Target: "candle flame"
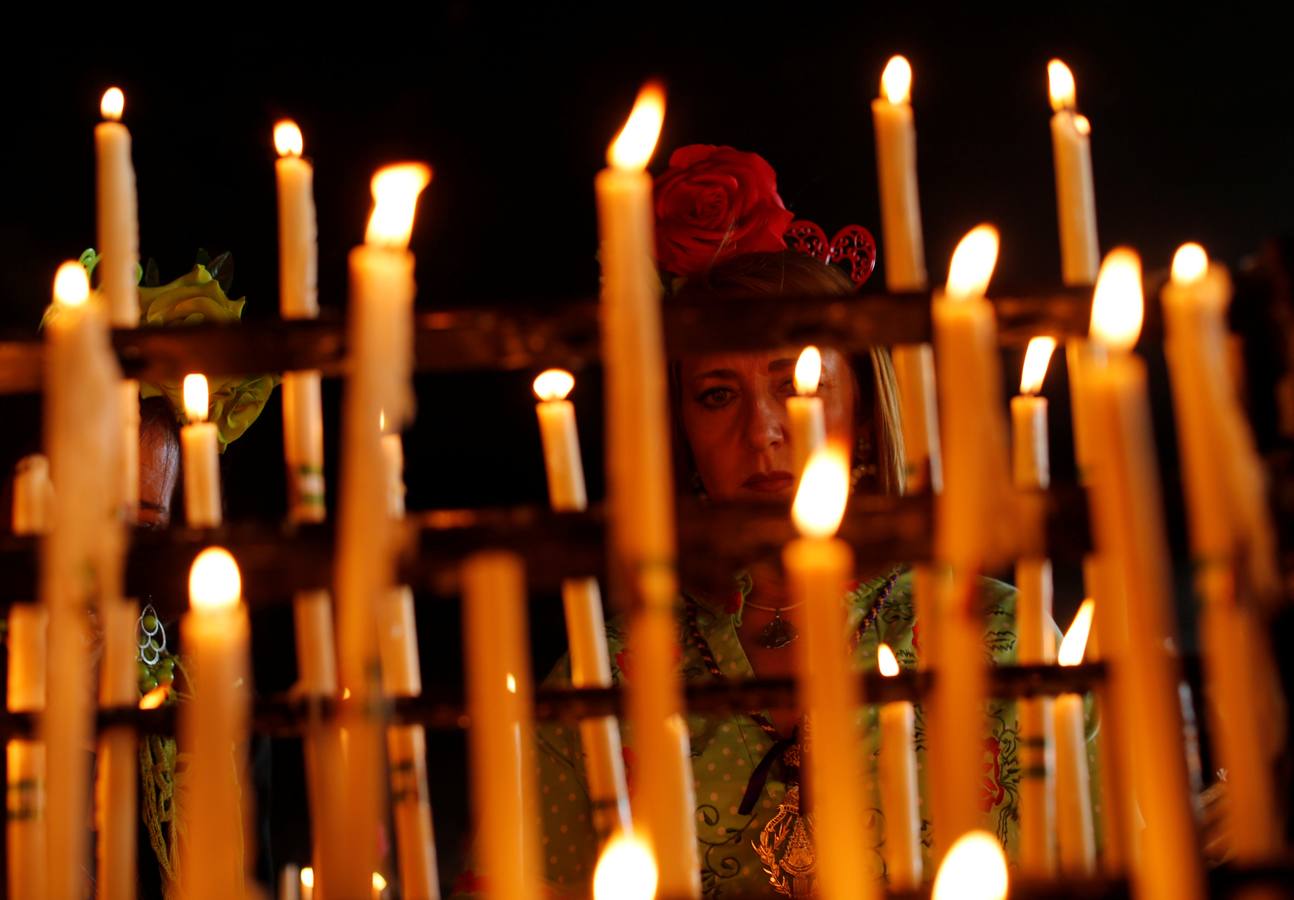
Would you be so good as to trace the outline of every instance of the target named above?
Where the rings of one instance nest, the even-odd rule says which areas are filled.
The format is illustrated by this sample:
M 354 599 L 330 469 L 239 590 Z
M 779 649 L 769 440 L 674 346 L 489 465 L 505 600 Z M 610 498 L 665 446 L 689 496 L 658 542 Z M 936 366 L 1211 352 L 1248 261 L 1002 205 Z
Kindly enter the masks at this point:
M 114 86 L 106 90 L 102 96 L 100 108 L 102 117 L 106 120 L 115 122 L 121 120 L 124 110 L 125 100 L 123 90 Z
M 663 123 L 665 108 L 665 96 L 663 86 L 655 81 L 643 85 L 627 121 L 608 149 L 607 159 L 610 166 L 620 170 L 643 170 L 654 153 Z
M 379 872 L 374 872 L 372 875 L 372 886 L 374 890 L 380 893 L 386 889 L 387 885 L 386 879 Z
M 67 261 L 60 265 L 55 276 L 53 290 L 55 302 L 64 306 L 77 307 L 85 304 L 89 298 L 89 281 L 84 267 L 77 261 Z
M 165 701 L 169 695 L 171 688 L 171 684 L 162 684 L 148 692 L 139 699 L 138 708 L 144 710 L 152 709 L 160 707 Z
M 993 835 L 984 830 L 974 830 L 962 835 L 949 850 L 939 868 L 932 891 L 932 900 L 1005 900 L 1008 890 L 1007 864 L 1001 845 Z
M 1033 337 L 1027 348 L 1022 368 L 1020 390 L 1022 394 L 1037 394 L 1040 390 L 1046 375 L 1050 360 L 1057 345 L 1056 338 L 1047 336 Z
M 595 900 L 650 900 L 655 897 L 658 875 L 656 863 L 650 847 L 642 840 L 631 834 L 619 833 L 609 841 L 599 858 L 593 878 L 593 893 Z
M 1050 101 L 1053 111 L 1058 112 L 1067 109 L 1074 109 L 1076 102 L 1076 86 L 1074 77 L 1069 67 L 1062 61 L 1058 59 L 1051 59 L 1047 66 Z
M 1076 132 L 1080 135 L 1085 137 L 1091 135 L 1091 124 L 1089 119 L 1085 115 L 1077 114 L 1073 118 L 1073 125 Z
M 300 872 L 300 881 L 302 886 L 311 889 L 314 887 L 314 873 L 312 867 L 307 866 L 302 868 Z
M 421 163 L 402 163 L 381 168 L 372 178 L 371 187 L 374 204 L 366 232 L 366 244 L 405 250 L 409 243 L 419 195 L 432 180 L 431 168 Z
M 1069 667 L 1078 665 L 1082 663 L 1089 637 L 1094 613 L 1094 598 L 1085 598 L 1082 603 L 1063 639 L 1057 653 L 1058 665 Z
M 878 667 L 882 675 L 886 677 L 896 677 L 900 672 L 900 667 L 896 657 L 889 645 L 883 642 L 878 647 Z
M 838 531 L 846 506 L 849 487 L 849 468 L 847 456 L 837 448 L 825 447 L 813 453 L 806 465 L 792 506 L 792 517 L 799 532 L 806 537 L 829 538 Z
M 1203 279 L 1208 270 L 1209 260 L 1207 253 L 1199 243 L 1190 242 L 1179 247 L 1173 258 L 1171 273 L 1172 281 L 1176 284 L 1184 286 L 1196 283 Z
M 194 609 L 211 610 L 232 608 L 238 603 L 241 595 L 241 577 L 235 558 L 222 547 L 208 547 L 197 556 L 191 567 L 189 582 L 190 603 Z
M 517 690 L 517 682 L 515 676 L 511 673 L 506 674 L 506 688 L 509 693 L 516 694 Z
M 822 363 L 821 354 L 817 347 L 811 345 L 804 348 L 797 360 L 794 372 L 794 384 L 797 395 L 808 396 L 814 394 L 818 389 L 821 377 Z
M 538 399 L 545 402 L 564 400 L 571 392 L 575 383 L 574 376 L 568 371 L 561 369 L 548 369 L 537 376 L 533 383 L 533 390 Z
M 303 153 L 304 145 L 302 132 L 294 121 L 286 119 L 275 124 L 273 132 L 274 144 L 279 157 L 300 157 Z
M 191 422 L 202 422 L 208 418 L 209 404 L 209 391 L 207 378 L 201 374 L 188 374 L 183 381 L 183 400 L 186 417 Z
M 888 62 L 882 74 L 881 81 L 882 96 L 891 104 L 905 104 L 910 102 L 910 93 L 913 75 L 911 66 L 908 60 L 902 55 L 894 55 Z
M 946 290 L 949 299 L 958 300 L 981 297 L 985 294 L 996 264 L 999 248 L 999 236 L 996 228 L 988 224 L 980 224 L 964 236 L 955 249 L 951 260 Z
M 386 423 L 385 412 L 382 408 L 379 413 L 379 432 L 385 433 L 386 429 Z
M 1136 344 L 1142 325 L 1144 310 L 1140 259 L 1136 252 L 1127 247 L 1119 247 L 1107 254 L 1100 268 L 1093 298 L 1090 332 L 1093 339 L 1108 348 L 1129 351 Z

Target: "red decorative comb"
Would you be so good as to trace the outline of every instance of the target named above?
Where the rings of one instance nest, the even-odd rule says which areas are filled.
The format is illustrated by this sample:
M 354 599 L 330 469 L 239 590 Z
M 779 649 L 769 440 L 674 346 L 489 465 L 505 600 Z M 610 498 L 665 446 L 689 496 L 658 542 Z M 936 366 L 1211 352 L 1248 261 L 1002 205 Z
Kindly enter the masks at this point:
M 855 287 L 859 287 L 870 277 L 876 265 L 877 251 L 875 239 L 869 230 L 859 225 L 849 225 L 838 231 L 829 242 L 824 231 L 818 224 L 808 220 L 794 220 L 786 231 L 784 237 L 788 247 L 825 263 L 843 265 Z

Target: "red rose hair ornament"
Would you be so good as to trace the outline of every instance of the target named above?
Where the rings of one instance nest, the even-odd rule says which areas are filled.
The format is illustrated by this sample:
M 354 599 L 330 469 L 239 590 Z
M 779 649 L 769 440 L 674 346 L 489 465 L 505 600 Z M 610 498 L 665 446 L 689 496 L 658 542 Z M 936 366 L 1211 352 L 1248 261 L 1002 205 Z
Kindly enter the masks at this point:
M 867 281 L 876 263 L 876 244 L 869 230 L 857 225 L 846 226 L 828 242 L 825 232 L 813 222 L 794 219 L 777 192 L 775 171 L 760 155 L 724 146 L 692 145 L 677 149 L 671 156 L 668 169 L 654 181 L 657 261 L 665 271 L 684 277 L 698 274 L 729 258 L 749 253 L 782 251 L 789 247 L 827 263 L 843 264 L 856 287 Z

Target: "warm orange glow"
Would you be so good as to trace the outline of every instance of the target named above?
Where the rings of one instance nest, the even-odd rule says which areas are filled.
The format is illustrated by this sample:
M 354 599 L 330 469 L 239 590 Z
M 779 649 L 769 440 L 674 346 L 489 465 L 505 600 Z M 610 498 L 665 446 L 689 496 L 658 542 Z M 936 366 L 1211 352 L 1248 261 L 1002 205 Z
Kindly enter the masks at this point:
M 291 120 L 281 120 L 274 126 L 273 137 L 276 150 L 280 157 L 302 157 L 304 147 L 303 136 L 297 124 Z
M 806 465 L 793 503 L 792 517 L 801 536 L 817 538 L 830 538 L 836 533 L 842 520 L 847 502 L 849 486 L 849 466 L 847 456 L 837 448 L 825 447 L 813 453 Z
M 911 66 L 908 60 L 902 55 L 895 55 L 888 61 L 881 78 L 881 94 L 890 104 L 905 104 L 910 102 L 910 93 L 913 75 Z
M 1057 112 L 1067 109 L 1073 109 L 1076 104 L 1076 85 L 1072 72 L 1064 62 L 1058 59 L 1052 59 L 1047 65 L 1050 101 L 1053 110 Z
M 1199 243 L 1184 243 L 1176 252 L 1173 259 L 1171 273 L 1172 281 L 1176 284 L 1184 286 L 1196 283 L 1203 279 L 1207 273 L 1209 265 L 1209 259 L 1206 251 Z
M 900 672 L 900 667 L 896 657 L 889 645 L 883 642 L 878 647 L 877 657 L 878 659 L 878 667 L 881 674 L 886 677 L 896 677 Z
M 124 92 L 119 88 L 114 86 L 105 91 L 101 99 L 101 114 L 104 119 L 110 121 L 120 121 L 124 112 Z
M 615 169 L 640 171 L 645 168 L 655 150 L 663 123 L 665 108 L 665 96 L 663 86 L 656 82 L 648 82 L 640 91 L 626 124 L 610 145 L 607 156 L 609 165 Z
M 1005 900 L 1008 892 L 1008 875 L 1006 859 L 999 841 L 987 831 L 975 830 L 962 835 L 949 850 L 939 868 L 932 891 L 932 900 Z
M 1082 663 L 1089 637 L 1094 613 L 1094 599 L 1088 597 L 1082 603 L 1063 639 L 1057 653 L 1057 660 L 1060 666 L 1076 666 Z
M 408 247 L 419 196 L 430 182 L 432 175 L 430 167 L 420 163 L 403 163 L 382 168 L 372 177 L 371 188 L 374 205 L 368 224 L 365 241 L 367 245 L 403 249 Z
M 560 369 L 550 369 L 538 374 L 533 383 L 533 390 L 538 399 L 547 402 L 563 400 L 569 395 L 575 384 L 574 376 L 570 372 Z
M 517 682 L 515 676 L 511 673 L 506 674 L 506 687 L 509 693 L 515 694 L 517 691 Z
M 1047 336 L 1041 336 L 1032 338 L 1027 348 L 1022 368 L 1020 390 L 1022 394 L 1035 394 L 1040 391 L 1045 378 L 1049 363 L 1057 344 L 1056 338 Z
M 343 700 L 349 699 L 351 696 L 351 691 L 349 687 L 345 687 L 347 688 L 343 688 L 342 695 Z
M 209 407 L 209 391 L 207 378 L 201 374 L 188 374 L 183 380 L 183 400 L 186 416 L 189 422 L 201 422 L 207 420 Z
M 374 872 L 372 875 L 372 887 L 375 892 L 380 893 L 387 888 L 387 881 L 380 873 Z
M 209 547 L 201 552 L 192 564 L 189 581 L 190 604 L 195 611 L 206 611 L 232 608 L 239 602 L 241 595 L 241 577 L 236 561 L 228 551 L 219 547 Z
M 988 224 L 980 224 L 964 236 L 957 246 L 952 256 L 946 288 L 948 299 L 958 300 L 982 297 L 986 292 L 995 267 L 999 249 L 999 236 L 996 228 Z
M 314 889 L 314 873 L 312 867 L 307 866 L 301 869 L 300 874 L 300 882 L 303 887 Z
M 61 305 L 71 307 L 77 307 L 85 304 L 89 297 L 89 284 L 88 277 L 84 268 L 78 261 L 67 261 L 60 265 L 54 280 L 53 292 L 55 302 Z
M 600 856 L 595 869 L 593 881 L 593 900 L 652 900 L 656 893 L 658 874 L 657 867 L 650 847 L 642 840 L 631 834 L 620 833 L 613 837 L 608 843 Z
M 820 351 L 814 346 L 806 346 L 798 357 L 794 372 L 794 386 L 797 394 L 801 396 L 808 396 L 814 394 L 818 389 L 821 376 L 822 360 Z
M 171 684 L 162 684 L 148 692 L 139 699 L 138 708 L 146 710 L 160 707 L 166 700 L 170 693 L 171 689 Z
M 1091 124 L 1089 119 L 1085 116 L 1077 113 L 1073 118 L 1073 125 L 1076 132 L 1083 136 L 1089 136 L 1091 133 Z
M 1135 346 L 1142 326 L 1144 307 L 1140 258 L 1136 252 L 1127 247 L 1119 247 L 1107 254 L 1100 268 L 1094 294 L 1091 317 L 1090 335 L 1092 339 L 1108 348 L 1129 351 Z

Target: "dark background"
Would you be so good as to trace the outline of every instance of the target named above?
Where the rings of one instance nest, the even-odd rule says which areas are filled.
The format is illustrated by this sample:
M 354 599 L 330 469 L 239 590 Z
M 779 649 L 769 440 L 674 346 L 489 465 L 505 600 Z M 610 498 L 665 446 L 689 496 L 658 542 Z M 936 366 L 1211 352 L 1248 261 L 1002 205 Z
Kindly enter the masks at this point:
M 997 223 L 1004 239 L 997 283 L 1051 284 L 1059 271 L 1044 65 L 1055 55 L 1076 72 L 1080 107 L 1091 121 L 1101 245 L 1134 244 L 1150 269 L 1165 267 L 1178 243 L 1192 238 L 1237 267 L 1267 239 L 1294 232 L 1294 138 L 1288 40 L 1243 8 L 1228 7 L 1226 21 L 1210 15 L 1031 17 L 719 5 L 702 12 L 656 6 L 611 17 L 510 11 L 494 5 L 453 4 L 397 20 L 393 37 L 360 20 L 379 10 L 353 10 L 327 35 L 289 29 L 257 33 L 224 16 L 138 27 L 32 30 L 26 47 L 0 59 L 6 89 L 0 149 L 0 329 L 33 334 L 58 263 L 94 243 L 92 128 L 105 86 L 124 88 L 138 174 L 142 254 L 157 260 L 164 282 L 187 271 L 198 247 L 234 253 L 234 296 L 247 296 L 247 318 L 277 316 L 277 259 L 272 124 L 285 115 L 298 120 L 316 168 L 321 304 L 339 313 L 345 306 L 345 252 L 362 239 L 373 169 L 403 157 L 425 160 L 436 170 L 415 226 L 420 310 L 509 303 L 543 307 L 597 293 L 592 178 L 645 77 L 662 77 L 669 91 L 666 125 L 653 169 L 663 168 L 669 149 L 689 143 L 721 143 L 759 152 L 774 165 L 786 206 L 832 231 L 854 221 L 880 231 L 869 105 L 888 55 L 903 51 L 914 65 L 923 215 L 931 280 L 941 279 L 955 241 L 979 220 Z M 420 416 L 406 437 L 410 508 L 543 503 L 546 494 L 527 374 L 419 377 Z M 261 419 L 222 459 L 228 518 L 281 517 L 285 508 L 277 392 Z M 465 825 L 462 735 L 432 735 L 433 793 L 444 868 L 453 872 Z M 306 837 L 291 826 L 302 806 L 294 746 L 276 747 L 275 863 L 304 859 Z M 419 607 L 426 679 L 456 681 L 460 671 L 457 610 L 430 600 Z M 292 681 L 291 618 L 286 608 L 257 622 L 257 664 L 263 690 L 280 689 Z M 39 442 L 39 405 L 34 397 L 0 397 L 0 462 L 10 463 Z M 601 494 L 598 378 L 584 372 L 575 394 L 593 497 Z M 536 670 L 546 671 L 563 647 L 556 598 L 536 598 L 532 610 Z M 1157 374 L 1155 395 L 1171 522 L 1181 541 L 1167 395 Z M 1052 375 L 1045 393 L 1053 398 L 1054 469 L 1072 481 L 1063 376 Z M 1078 599 L 1072 573 L 1062 573 L 1057 616 L 1064 622 Z M 328 431 L 335 437 L 337 385 L 326 389 Z

